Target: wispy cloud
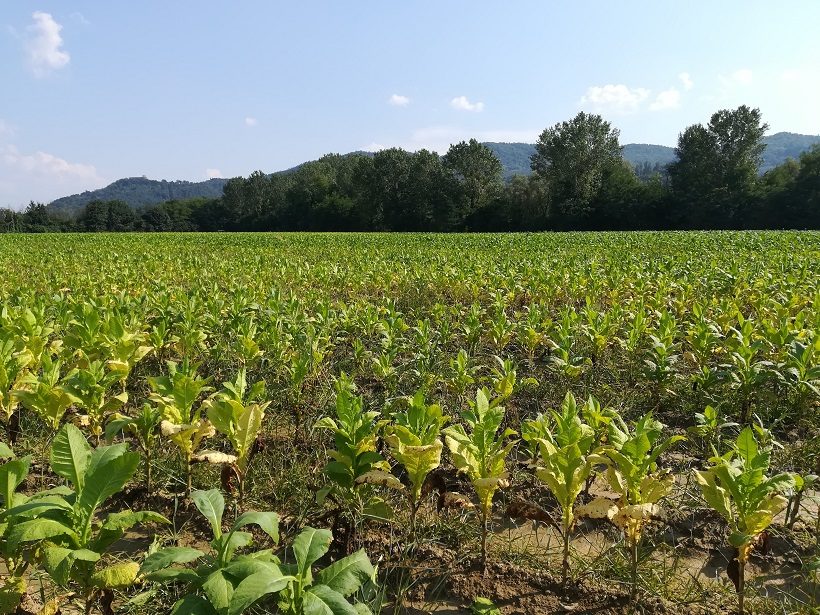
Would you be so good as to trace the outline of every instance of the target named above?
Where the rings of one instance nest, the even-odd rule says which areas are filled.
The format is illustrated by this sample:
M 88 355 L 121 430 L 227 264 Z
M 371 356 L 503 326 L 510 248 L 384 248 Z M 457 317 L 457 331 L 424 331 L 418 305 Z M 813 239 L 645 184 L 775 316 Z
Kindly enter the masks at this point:
M 483 111 L 484 107 L 484 102 L 472 102 L 465 96 L 459 96 L 454 98 L 450 102 L 450 106 L 455 109 L 460 111 L 479 112 Z
M 674 109 L 680 106 L 681 93 L 674 87 L 660 92 L 649 106 L 650 111 L 659 111 L 663 110 Z
M 207 168 L 205 174 L 208 179 L 221 178 L 223 177 L 221 170 L 214 168 Z
M 55 21 L 51 14 L 39 11 L 32 13 L 34 23 L 27 27 L 27 35 L 25 39 L 25 46 L 28 65 L 34 76 L 41 78 L 56 70 L 63 68 L 70 62 L 70 54 L 63 49 L 63 40 L 61 35 L 62 25 Z
M 747 86 L 752 84 L 754 80 L 754 74 L 752 70 L 747 68 L 743 68 L 735 71 L 729 75 L 720 75 L 719 79 L 724 86 Z
M 8 123 L 4 120 L 0 118 L 0 139 L 13 136 L 14 132 L 14 128 Z
M 390 98 L 388 99 L 388 103 L 393 106 L 404 107 L 408 106 L 411 102 L 409 97 L 402 95 L 396 94 L 392 94 Z
M 106 182 L 93 165 L 68 161 L 53 154 L 41 151 L 30 153 L 21 152 L 14 144 L 0 145 L 0 182 L 4 187 L 4 198 L 9 201 L 1 205 L 21 206 L 30 200 L 49 201 L 59 197 L 104 186 Z
M 248 127 L 253 127 L 257 126 L 258 122 L 257 118 L 248 116 L 244 120 L 244 124 Z
M 678 77 L 682 84 L 684 90 L 689 91 L 694 87 L 694 83 L 689 73 L 687 72 L 683 72 L 678 75 Z
M 650 90 L 643 88 L 631 88 L 622 84 L 608 84 L 601 86 L 591 86 L 580 100 L 580 105 L 591 107 L 596 110 L 620 113 L 631 113 L 637 111 L 640 106 L 650 95 Z

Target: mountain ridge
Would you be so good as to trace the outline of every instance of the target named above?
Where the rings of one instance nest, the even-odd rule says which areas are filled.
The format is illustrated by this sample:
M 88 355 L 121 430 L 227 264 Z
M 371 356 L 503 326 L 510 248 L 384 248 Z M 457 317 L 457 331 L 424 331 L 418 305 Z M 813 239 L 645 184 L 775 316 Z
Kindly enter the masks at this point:
M 214 178 L 198 182 L 182 180 L 154 180 L 143 177 L 120 178 L 103 188 L 59 198 L 48 204 L 51 210 L 73 213 L 94 200 L 122 200 L 134 207 L 143 207 L 167 201 L 201 197 L 214 198 L 220 197 L 228 178 Z M 781 132 L 763 138 L 766 147 L 760 171 L 764 172 L 784 162 L 789 158 L 796 158 L 803 152 L 820 143 L 820 135 L 804 135 L 795 133 Z M 530 175 L 529 158 L 535 150 L 534 144 L 520 143 L 486 142 L 486 146 L 494 152 L 501 162 L 505 179 L 518 175 Z M 675 148 L 661 145 L 632 143 L 622 146 L 622 157 L 636 167 L 642 165 L 666 165 L 675 159 Z M 292 172 L 303 165 L 299 165 L 276 173 Z M 355 154 L 368 154 L 365 152 L 351 152 Z

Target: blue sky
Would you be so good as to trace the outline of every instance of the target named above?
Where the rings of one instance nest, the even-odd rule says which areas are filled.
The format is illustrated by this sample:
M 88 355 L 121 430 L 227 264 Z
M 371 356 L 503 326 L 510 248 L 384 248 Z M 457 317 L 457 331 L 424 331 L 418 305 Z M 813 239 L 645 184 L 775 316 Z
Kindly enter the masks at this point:
M 444 151 L 450 143 L 473 137 L 487 141 L 533 141 L 544 128 L 584 110 L 600 113 L 621 131 L 621 143 L 640 142 L 673 145 L 684 126 L 707 121 L 713 111 L 745 104 L 759 107 L 773 131 L 820 134 L 820 2 L 809 0 L 778 3 L 767 1 L 674 2 L 668 1 L 578 2 L 451 0 L 424 1 L 350 0 L 283 2 L 248 0 L 240 2 L 141 0 L 137 2 L 2 0 L 0 14 L 0 206 L 21 207 L 30 200 L 46 201 L 131 176 L 199 181 L 208 177 L 245 175 L 257 169 L 272 172 L 327 153 L 393 146 Z

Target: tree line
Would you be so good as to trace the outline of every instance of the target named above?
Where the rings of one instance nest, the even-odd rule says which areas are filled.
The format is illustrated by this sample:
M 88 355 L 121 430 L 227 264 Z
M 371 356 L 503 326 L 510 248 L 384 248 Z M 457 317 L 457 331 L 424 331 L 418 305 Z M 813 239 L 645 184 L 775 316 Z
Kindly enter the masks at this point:
M 33 203 L 23 213 L 0 209 L 0 231 L 37 232 L 78 230 L 95 231 L 489 231 L 792 228 L 820 228 L 820 146 L 759 176 L 766 126 L 759 110 L 743 106 L 714 113 L 707 124 L 690 125 L 679 135 L 675 160 L 667 166 L 644 164 L 634 168 L 622 158 L 618 130 L 598 115 L 584 113 L 545 129 L 538 138 L 529 176 L 517 175 L 504 182 L 502 165 L 490 149 L 474 140 L 453 145 L 444 156 L 425 150 L 412 153 L 395 147 L 372 154 L 328 155 L 287 172 L 268 175 L 261 172 L 228 180 L 221 197 L 171 201 L 137 210 L 122 201 L 92 201 L 73 218 L 53 213 L 45 205 Z

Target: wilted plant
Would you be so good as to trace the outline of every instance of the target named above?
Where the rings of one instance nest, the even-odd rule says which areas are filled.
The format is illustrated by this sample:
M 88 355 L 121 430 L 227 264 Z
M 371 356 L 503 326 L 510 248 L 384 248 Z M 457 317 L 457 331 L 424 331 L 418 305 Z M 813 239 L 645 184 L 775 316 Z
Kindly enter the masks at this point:
M 745 567 L 752 550 L 772 521 L 787 506 L 787 500 L 782 494 L 795 486 L 795 477 L 787 472 L 770 477 L 766 476 L 770 462 L 770 451 L 761 447 L 751 427 L 746 426 L 740 433 L 730 450 L 722 456 L 711 459 L 711 465 L 704 470 L 695 472 L 695 477 L 708 504 L 729 523 L 729 543 L 736 551 L 736 585 L 740 615 L 744 612 Z
M 442 427 L 450 419 L 443 414 L 442 408 L 437 404 L 428 405 L 425 401 L 423 393 L 420 391 L 407 401 L 408 405 L 407 410 L 393 413 L 393 423 L 388 426 L 385 440 L 390 448 L 391 455 L 402 464 L 407 472 L 410 483 L 408 494 L 410 506 L 410 531 L 414 534 L 416 523 L 416 516 L 420 505 L 422 488 L 428 474 L 440 465 L 443 446 L 440 436 Z
M 617 501 L 604 498 L 595 498 L 592 502 L 577 508 L 576 515 L 597 518 L 607 518 L 623 531 L 629 551 L 632 579 L 631 598 L 634 602 L 637 591 L 638 569 L 638 549 L 644 528 L 652 519 L 661 515 L 661 508 L 658 503 L 671 489 L 675 479 L 671 472 L 657 469 L 657 458 L 676 443 L 687 438 L 675 435 L 661 441 L 663 425 L 648 413 L 639 419 L 632 430 L 624 431 L 614 422 L 609 425 L 609 444 L 600 451 L 609 461 L 606 474 L 610 487 L 619 497 Z
M 566 583 L 569 571 L 569 556 L 570 536 L 575 522 L 574 505 L 586 482 L 593 472 L 595 464 L 604 461 L 599 455 L 593 454 L 598 444 L 595 431 L 581 420 L 574 396 L 569 391 L 564 399 L 560 413 L 551 410 L 550 416 L 541 415 L 527 424 L 528 431 L 534 428 L 535 434 L 529 441 L 537 446 L 535 473 L 538 479 L 545 483 L 558 502 L 562 513 L 563 554 L 562 565 L 562 583 Z
M 482 389 L 477 391 L 475 402 L 461 415 L 469 430 L 469 434 L 462 425 L 452 425 L 444 430 L 446 444 L 451 453 L 454 464 L 459 471 L 467 474 L 479 499 L 481 519 L 481 557 L 482 567 L 486 572 L 488 523 L 492 508 L 492 500 L 496 491 L 507 484 L 506 459 L 515 441 L 510 438 L 516 434 L 512 429 L 505 429 L 501 434 L 497 434 L 504 417 L 504 408 L 496 403 L 490 404 L 487 391 Z
M 234 383 L 224 383 L 221 391 L 203 403 L 209 420 L 216 430 L 226 436 L 232 445 L 235 456 L 235 462 L 230 464 L 237 478 L 238 498 L 241 505 L 245 494 L 245 481 L 249 464 L 257 437 L 260 432 L 265 411 L 271 402 L 257 402 L 265 393 L 265 381 L 260 381 L 248 388 L 245 368 L 241 368 Z

